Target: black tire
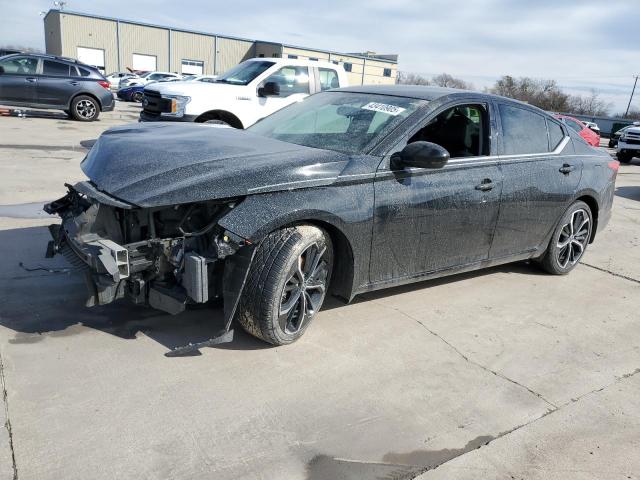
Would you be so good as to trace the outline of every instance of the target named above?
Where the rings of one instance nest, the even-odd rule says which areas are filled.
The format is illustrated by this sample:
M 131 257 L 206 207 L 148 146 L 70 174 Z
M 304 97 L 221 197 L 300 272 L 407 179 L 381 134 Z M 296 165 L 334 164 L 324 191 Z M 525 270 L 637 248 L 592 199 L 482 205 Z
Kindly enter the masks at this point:
M 63 110 L 64 113 L 70 118 L 72 118 L 71 111 L 69 110 Z
M 259 246 L 249 272 L 236 317 L 238 321 L 247 332 L 273 345 L 281 345 L 290 344 L 302 336 L 322 306 L 330 280 L 333 263 L 333 248 L 329 235 L 318 227 L 307 225 L 285 228 L 271 233 Z M 299 314 L 304 306 L 309 307 L 305 315 Z M 303 281 L 299 282 L 301 273 Z M 314 261 L 319 254 L 318 262 Z
M 622 163 L 630 163 L 633 157 L 633 155 L 625 152 L 618 152 L 616 155 L 618 161 Z
M 579 262 L 586 250 L 592 233 L 593 223 L 593 217 L 590 207 L 582 201 L 576 201 L 564 213 L 555 230 L 545 253 L 540 262 L 543 269 L 549 273 L 557 275 L 563 275 L 569 273 Z M 583 224 L 586 218 L 588 223 Z
M 100 111 L 100 107 L 97 101 L 92 97 L 84 95 L 79 95 L 72 100 L 71 107 L 71 116 L 76 120 L 86 122 L 94 121 L 99 117 Z
M 134 102 L 141 103 L 143 100 L 143 93 L 141 92 L 135 92 L 132 96 L 132 101 Z

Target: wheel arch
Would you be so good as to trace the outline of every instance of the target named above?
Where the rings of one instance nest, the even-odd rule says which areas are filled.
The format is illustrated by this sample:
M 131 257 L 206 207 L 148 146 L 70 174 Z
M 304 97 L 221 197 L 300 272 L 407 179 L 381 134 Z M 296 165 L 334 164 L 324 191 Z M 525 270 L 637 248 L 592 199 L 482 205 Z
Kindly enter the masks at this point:
M 582 201 L 588 205 L 591 211 L 593 219 L 593 225 L 590 239 L 588 243 L 593 243 L 598 227 L 599 210 L 599 206 L 598 202 L 596 198 L 593 194 L 587 193 L 583 193 L 576 198 L 575 201 Z
M 236 115 L 226 110 L 220 109 L 212 110 L 203 113 L 196 118 L 194 122 L 201 123 L 210 120 L 218 119 L 226 122 L 233 127 L 239 129 L 244 129 L 242 122 Z
M 79 92 L 71 97 L 68 104 L 68 109 L 71 109 L 73 102 L 77 97 L 82 96 L 86 96 L 90 97 L 96 101 L 98 105 L 101 112 L 103 108 L 102 103 L 97 96 L 91 93 L 87 92 Z

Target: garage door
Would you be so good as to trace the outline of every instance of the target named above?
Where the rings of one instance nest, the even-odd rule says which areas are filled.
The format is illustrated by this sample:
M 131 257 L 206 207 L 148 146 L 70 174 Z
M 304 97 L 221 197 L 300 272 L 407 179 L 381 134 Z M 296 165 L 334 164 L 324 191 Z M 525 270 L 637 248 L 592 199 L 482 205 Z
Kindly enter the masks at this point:
M 77 47 L 77 59 L 81 62 L 99 69 L 101 73 L 105 74 L 104 50 L 100 49 L 89 48 L 83 47 Z
M 156 71 L 156 56 L 150 55 L 137 54 L 133 54 L 133 70 L 150 71 Z
M 181 67 L 182 67 L 181 72 L 182 74 L 201 75 L 204 73 L 204 62 L 200 61 L 192 60 L 182 60 Z

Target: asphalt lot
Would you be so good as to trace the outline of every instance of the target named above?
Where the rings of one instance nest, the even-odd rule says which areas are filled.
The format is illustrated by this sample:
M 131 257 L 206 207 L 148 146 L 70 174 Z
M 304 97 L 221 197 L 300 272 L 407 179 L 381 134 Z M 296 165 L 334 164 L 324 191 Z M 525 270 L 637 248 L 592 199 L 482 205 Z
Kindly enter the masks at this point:
M 529 264 L 516 264 L 366 295 L 347 306 L 331 299 L 299 343 L 273 349 L 237 329 L 235 342 L 173 359 L 163 355 L 172 348 L 208 339 L 220 327 L 221 311 L 211 306 L 174 317 L 124 303 L 91 309 L 83 308 L 84 285 L 60 258 L 44 259 L 49 220 L 40 205 L 65 193 L 64 185 L 84 178 L 78 164 L 96 137 L 108 127 L 136 120 L 138 107 L 119 103 L 115 112 L 103 114 L 99 122 L 82 125 L 56 113 L 37 118 L 0 118 L 0 367 L 2 382 L 0 429 L 0 479 L 35 479 L 273 479 L 344 480 L 413 478 L 430 479 L 640 479 L 640 159 L 620 168 L 612 221 L 590 247 L 582 263 L 567 277 L 548 276 Z

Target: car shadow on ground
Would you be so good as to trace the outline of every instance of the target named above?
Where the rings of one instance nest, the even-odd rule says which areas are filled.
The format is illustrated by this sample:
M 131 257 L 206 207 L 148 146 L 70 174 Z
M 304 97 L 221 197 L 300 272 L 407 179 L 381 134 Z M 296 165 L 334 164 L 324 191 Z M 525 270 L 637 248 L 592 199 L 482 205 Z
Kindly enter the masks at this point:
M 640 201 L 640 186 L 618 186 L 615 191 L 615 195 L 620 197 L 638 201 Z
M 135 340 L 140 333 L 167 348 L 167 357 L 175 349 L 182 351 L 179 356 L 201 355 L 200 349 L 207 347 L 198 345 L 216 336 L 225 327 L 221 303 L 190 307 L 182 314 L 174 316 L 122 300 L 103 306 L 88 308 L 84 305 L 87 290 L 81 272 L 73 269 L 61 256 L 46 260 L 44 254 L 49 237 L 46 227 L 31 227 L 0 231 L 0 255 L 6 259 L 6 270 L 0 273 L 0 325 L 15 332 L 9 343 L 15 344 L 34 344 L 51 337 L 82 335 L 88 328 L 98 330 L 126 340 Z M 360 303 L 475 277 L 506 272 L 519 275 L 537 275 L 543 273 L 535 267 L 522 262 L 368 293 L 356 297 L 352 302 Z M 270 348 L 267 344 L 244 332 L 239 325 L 235 324 L 233 342 L 211 346 L 218 349 L 247 350 Z M 345 307 L 345 302 L 335 297 L 328 297 L 322 311 Z

